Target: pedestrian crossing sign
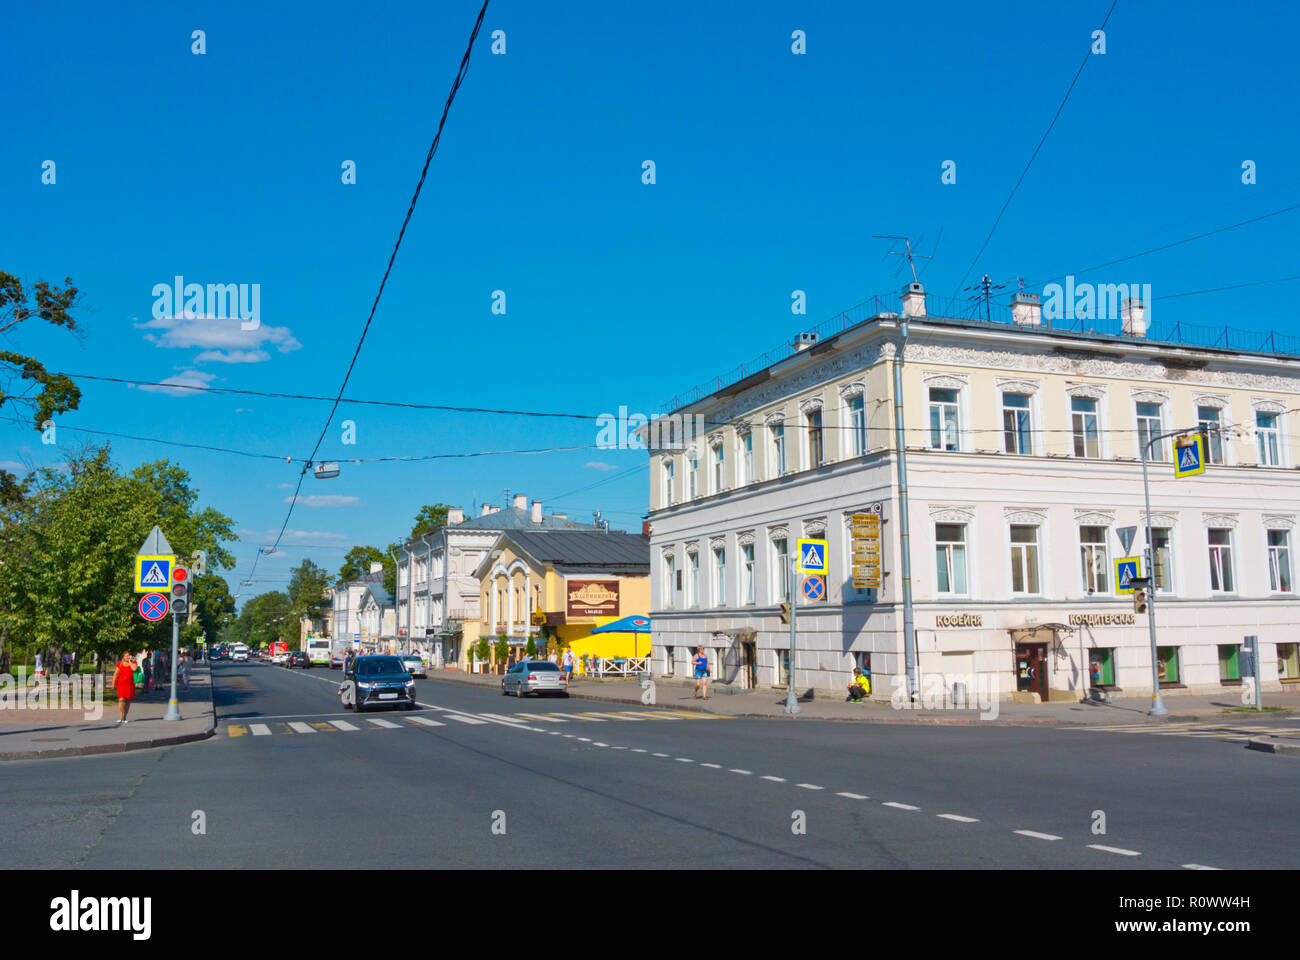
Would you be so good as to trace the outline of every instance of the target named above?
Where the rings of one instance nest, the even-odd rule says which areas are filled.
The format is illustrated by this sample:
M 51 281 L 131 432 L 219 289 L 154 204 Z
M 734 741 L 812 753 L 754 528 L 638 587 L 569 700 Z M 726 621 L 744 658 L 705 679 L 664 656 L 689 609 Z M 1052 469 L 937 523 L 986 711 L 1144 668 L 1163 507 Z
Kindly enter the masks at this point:
M 1130 595 L 1134 593 L 1135 588 L 1132 583 L 1133 579 L 1140 577 L 1140 559 L 1136 557 L 1120 558 L 1115 560 L 1115 571 L 1116 593 Z
M 1205 450 L 1204 439 L 1200 434 L 1177 438 L 1175 445 L 1175 478 L 1182 478 L 1195 475 L 1203 474 L 1205 470 Z
M 827 541 L 822 539 L 799 539 L 797 543 L 798 547 L 798 569 L 799 573 L 825 575 L 829 573 L 827 562 Z
M 135 559 L 134 576 L 134 593 L 168 593 L 172 585 L 172 571 L 175 565 L 175 555 L 137 555 Z

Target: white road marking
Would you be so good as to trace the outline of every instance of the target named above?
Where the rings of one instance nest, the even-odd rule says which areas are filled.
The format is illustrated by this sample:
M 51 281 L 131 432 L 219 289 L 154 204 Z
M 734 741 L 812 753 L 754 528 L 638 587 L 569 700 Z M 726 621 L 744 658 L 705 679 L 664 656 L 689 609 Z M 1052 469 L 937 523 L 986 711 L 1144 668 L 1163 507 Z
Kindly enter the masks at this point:
M 570 734 L 563 734 L 564 739 L 565 738 L 574 738 L 575 736 L 576 735 Z
M 408 722 L 426 726 L 441 726 L 445 725 L 444 723 L 427 718 L 418 716 L 413 716 L 411 717 L 405 718 Z
M 689 758 L 676 757 L 678 758 L 674 758 L 679 762 L 691 763 L 695 761 Z
M 920 809 L 919 807 L 912 805 L 892 801 L 890 802 L 883 802 L 882 805 L 902 810 L 915 811 Z
M 645 718 L 638 716 L 634 716 L 623 713 L 593 713 L 586 714 L 589 716 L 606 718 L 623 721 L 631 721 L 642 722 Z
M 515 725 L 520 725 L 526 722 L 510 716 L 506 716 L 492 713 L 482 713 L 477 715 L 483 718 L 497 720 Z
M 467 724 L 485 724 L 487 721 L 474 717 L 453 713 L 449 713 L 449 718 Z
M 514 715 L 529 720 L 555 723 L 566 722 L 553 715 L 549 715 L 525 713 L 521 713 Z
M 608 747 L 609 745 L 605 743 L 601 742 L 594 742 L 592 746 L 601 747 Z
M 367 718 L 369 723 L 382 728 L 396 728 L 400 727 L 400 724 L 381 718 Z
M 591 715 L 580 713 L 576 713 L 571 715 L 572 718 L 590 722 L 606 722 L 605 720 Z
M 1185 864 L 1181 866 L 1186 869 L 1197 870 L 1206 870 L 1217 871 L 1222 869 L 1220 868 L 1197 864 Z
M 704 767 L 716 769 L 721 769 L 721 766 L 719 764 L 702 762 L 700 765 Z
M 980 821 L 976 818 L 972 818 L 953 814 L 939 814 L 937 817 L 963 823 L 975 823 Z
M 806 789 L 813 790 L 820 790 L 824 789 L 823 787 L 816 785 L 805 783 L 800 783 L 796 786 Z
M 628 749 L 627 747 L 623 746 L 612 746 L 611 749 L 616 750 L 624 750 Z
M 1141 856 L 1140 852 L 1114 847 L 1096 844 L 1089 844 L 1088 847 L 1093 849 L 1125 856 Z
M 679 720 L 684 718 L 665 713 L 655 712 L 629 711 L 628 716 L 644 718 L 658 719 Z
M 1027 830 L 1015 830 L 1014 833 L 1028 837 L 1045 840 L 1058 840 L 1063 839 L 1059 836 L 1033 831 Z
M 591 742 L 590 738 L 581 737 L 577 738 L 582 742 L 586 742 L 590 743 Z
M 762 775 L 761 778 L 769 781 L 776 782 L 786 782 L 785 778 L 778 777 L 769 775 Z
M 851 799 L 860 800 L 865 800 L 870 798 L 867 796 L 849 792 L 839 792 L 835 795 Z
M 640 748 L 632 748 L 632 752 L 641 753 L 647 753 L 647 750 Z
M 254 736 L 259 736 L 270 735 L 271 733 L 268 725 L 259 723 L 253 723 L 248 727 Z
M 335 721 L 327 721 L 333 726 L 339 730 L 346 732 L 355 731 L 359 728 L 349 722 L 341 720 Z
M 752 771 L 742 769 L 734 768 L 729 768 L 728 772 L 731 772 L 742 775 L 751 775 Z
M 290 722 L 288 725 L 291 729 L 298 733 L 308 734 L 317 732 L 316 730 L 304 722 Z

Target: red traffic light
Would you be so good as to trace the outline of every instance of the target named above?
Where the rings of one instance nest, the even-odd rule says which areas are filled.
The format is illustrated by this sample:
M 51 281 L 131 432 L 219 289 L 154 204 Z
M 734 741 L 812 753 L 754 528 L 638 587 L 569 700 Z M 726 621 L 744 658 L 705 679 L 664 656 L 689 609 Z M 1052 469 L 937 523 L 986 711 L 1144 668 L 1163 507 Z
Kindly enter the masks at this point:
M 188 571 L 185 567 L 177 566 L 173 569 L 172 577 L 173 583 L 178 583 L 186 581 L 188 578 Z

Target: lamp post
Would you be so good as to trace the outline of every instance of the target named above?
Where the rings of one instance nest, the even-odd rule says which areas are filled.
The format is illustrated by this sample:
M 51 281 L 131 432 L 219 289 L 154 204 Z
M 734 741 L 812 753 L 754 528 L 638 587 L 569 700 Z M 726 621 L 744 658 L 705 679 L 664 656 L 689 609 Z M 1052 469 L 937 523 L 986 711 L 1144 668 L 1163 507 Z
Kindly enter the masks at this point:
M 788 592 L 790 607 L 790 643 L 785 713 L 795 717 L 802 711 L 798 705 L 795 687 L 795 657 L 797 610 L 798 605 L 796 568 L 797 552 L 789 556 L 788 585 Z

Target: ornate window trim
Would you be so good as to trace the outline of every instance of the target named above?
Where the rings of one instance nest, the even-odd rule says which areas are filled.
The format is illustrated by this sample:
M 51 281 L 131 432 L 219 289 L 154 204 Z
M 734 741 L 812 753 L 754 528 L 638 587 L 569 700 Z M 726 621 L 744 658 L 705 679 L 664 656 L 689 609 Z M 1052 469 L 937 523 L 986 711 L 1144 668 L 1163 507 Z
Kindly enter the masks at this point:
M 1288 411 L 1284 403 L 1278 400 L 1270 398 L 1252 397 L 1251 402 L 1252 410 L 1257 413 L 1285 414 Z
M 801 414 L 806 414 L 824 409 L 824 397 L 817 395 L 799 401 L 799 409 Z
M 1073 382 L 1067 381 L 1065 388 L 1068 397 L 1081 397 L 1102 400 L 1108 395 L 1106 385 L 1087 382 Z
M 725 536 L 711 537 L 709 541 L 710 551 L 715 552 L 719 550 L 725 550 L 726 544 L 726 540 Z
M 752 423 L 748 420 L 735 420 L 732 425 L 738 438 L 742 438 L 752 433 Z
M 715 450 L 723 446 L 724 440 L 724 435 L 722 431 L 717 431 L 708 435 L 707 440 L 707 444 L 711 449 Z
M 955 505 L 933 504 L 929 506 L 929 511 L 932 522 L 957 523 L 968 523 L 974 520 L 975 512 L 974 505 Z
M 955 374 L 938 371 L 924 371 L 922 374 L 923 384 L 926 389 L 930 388 L 963 390 L 969 387 L 969 374 Z
M 819 539 L 825 537 L 827 526 L 827 521 L 826 517 L 820 517 L 803 521 L 803 527 L 805 535 Z
M 1161 512 L 1152 511 L 1149 516 L 1149 524 L 1151 528 L 1172 528 L 1176 526 L 1178 521 L 1178 515 L 1173 513 Z M 1148 524 L 1148 514 L 1144 511 L 1139 514 L 1139 520 L 1140 524 L 1144 529 Z
M 1044 525 L 1047 521 L 1047 510 L 1004 507 L 1004 521 L 1009 524 Z
M 684 555 L 697 555 L 699 551 L 699 541 L 690 541 L 685 544 L 683 548 Z
M 767 532 L 769 540 L 781 539 L 785 539 L 788 546 L 789 536 L 789 531 L 788 526 L 784 525 L 774 527 L 770 527 Z
M 1294 514 L 1271 514 L 1265 513 L 1262 517 L 1263 524 L 1267 530 L 1282 530 L 1289 531 L 1295 528 L 1296 519 Z
M 1022 393 L 1032 396 L 1037 395 L 1041 388 L 1041 381 L 1025 379 L 998 377 L 995 381 L 996 391 L 1000 394 L 1008 392 L 1017 393 Z
M 1086 525 L 1091 526 L 1113 526 L 1115 522 L 1115 512 L 1111 511 L 1075 508 L 1074 517 L 1076 526 Z
M 784 411 L 780 411 L 766 414 L 764 420 L 764 424 L 769 427 L 780 425 L 784 425 L 786 415 Z
M 1171 399 L 1168 391 L 1137 387 L 1130 387 L 1130 394 L 1132 401 L 1136 403 L 1151 403 L 1163 406 L 1167 405 Z
M 1197 394 L 1193 396 L 1193 405 L 1211 407 L 1223 411 L 1229 410 L 1230 405 L 1230 401 L 1227 395 L 1211 394 Z
M 753 530 L 740 533 L 737 537 L 737 544 L 742 547 L 747 546 L 752 546 L 755 541 L 755 535 Z
M 661 559 L 676 559 L 676 553 L 677 549 L 676 545 L 669 545 L 661 547 Z
M 842 400 L 847 400 L 853 397 L 860 396 L 865 396 L 866 386 L 864 380 L 854 380 L 839 387 L 838 393 Z
M 1237 513 L 1203 513 L 1202 516 L 1203 525 L 1207 528 L 1230 528 L 1234 529 L 1238 526 L 1239 516 Z

